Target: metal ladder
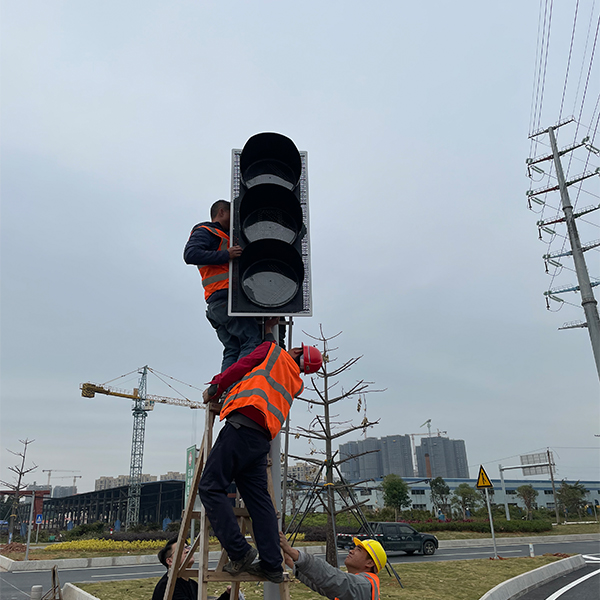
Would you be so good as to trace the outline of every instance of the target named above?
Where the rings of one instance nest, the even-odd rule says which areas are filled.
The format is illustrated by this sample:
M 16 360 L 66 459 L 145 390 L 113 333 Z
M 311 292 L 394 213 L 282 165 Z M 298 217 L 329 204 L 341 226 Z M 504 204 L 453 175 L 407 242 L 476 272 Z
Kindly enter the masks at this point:
M 201 448 L 196 463 L 190 491 L 184 511 L 167 583 L 164 600 L 172 600 L 177 577 L 186 576 L 198 577 L 198 600 L 207 600 L 208 596 L 207 586 L 209 582 L 222 582 L 231 585 L 230 599 L 238 600 L 241 582 L 253 581 L 257 582 L 266 580 L 245 572 L 234 578 L 223 570 L 223 566 L 228 562 L 229 558 L 225 550 L 221 548 L 221 555 L 216 568 L 212 570 L 208 569 L 209 551 L 209 522 L 203 505 L 200 511 L 194 510 L 200 480 L 203 468 L 212 446 L 214 421 L 220 412 L 222 404 L 215 402 L 209 402 L 206 407 L 205 429 Z M 199 532 L 191 544 L 190 555 L 199 552 L 199 569 L 188 569 L 182 562 L 182 556 L 192 519 L 200 519 Z M 255 542 L 249 515 L 238 494 L 236 496 L 236 504 L 233 509 L 238 521 L 242 535 L 250 534 Z M 289 574 L 284 570 L 284 581 L 278 585 L 281 600 L 290 600 L 290 583 Z M 270 496 L 275 507 L 270 460 L 267 473 Z

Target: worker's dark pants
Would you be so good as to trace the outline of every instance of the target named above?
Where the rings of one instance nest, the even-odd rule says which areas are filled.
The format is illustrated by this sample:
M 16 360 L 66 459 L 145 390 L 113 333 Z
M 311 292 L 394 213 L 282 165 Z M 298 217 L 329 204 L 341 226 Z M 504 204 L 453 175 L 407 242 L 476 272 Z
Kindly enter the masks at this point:
M 276 514 L 268 491 L 267 474 L 267 456 L 269 452 L 270 443 L 266 436 L 256 430 L 242 426 L 237 428 L 228 422 L 220 433 L 208 457 L 199 486 L 199 494 L 215 534 L 227 552 L 231 560 L 241 560 L 251 548 L 241 533 L 232 509 L 231 501 L 227 497 L 227 490 L 232 481 L 235 482 L 251 517 L 254 534 L 263 568 L 269 571 L 280 571 L 282 567 L 282 558 L 279 543 L 278 524 Z
M 262 334 L 260 325 L 255 317 L 233 317 L 228 315 L 227 299 L 208 303 L 206 314 L 207 318 L 217 333 L 219 339 L 223 345 L 223 355 L 221 368 L 222 372 L 241 358 L 251 353 L 256 347 L 262 343 Z

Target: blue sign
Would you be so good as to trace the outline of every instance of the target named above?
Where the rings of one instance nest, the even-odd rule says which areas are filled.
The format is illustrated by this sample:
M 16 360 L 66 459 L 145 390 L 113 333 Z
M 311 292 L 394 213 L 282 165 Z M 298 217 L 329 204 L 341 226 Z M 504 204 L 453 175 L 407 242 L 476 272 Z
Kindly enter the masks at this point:
M 36 516 L 35 523 L 38 525 L 42 524 L 43 522 L 42 514 L 37 514 Z

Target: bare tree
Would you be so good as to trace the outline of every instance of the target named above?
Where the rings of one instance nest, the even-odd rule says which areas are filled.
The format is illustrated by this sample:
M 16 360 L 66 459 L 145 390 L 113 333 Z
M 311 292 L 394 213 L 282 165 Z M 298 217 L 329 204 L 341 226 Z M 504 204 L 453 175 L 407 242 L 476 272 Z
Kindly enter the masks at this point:
M 316 393 L 316 399 L 301 397 L 299 399 L 310 404 L 322 407 L 323 413 L 314 417 L 308 428 L 298 427 L 291 432 L 298 436 L 324 442 L 325 447 L 323 460 L 303 458 L 319 467 L 319 473 L 324 471 L 326 498 L 319 497 L 327 513 L 326 542 L 326 559 L 331 564 L 337 567 L 337 555 L 335 525 L 335 493 L 346 499 L 347 506 L 337 513 L 359 507 L 357 503 L 347 504 L 349 486 L 342 481 L 334 481 L 336 472 L 340 474 L 339 465 L 343 460 L 336 459 L 337 452 L 333 452 L 332 444 L 334 440 L 358 430 L 364 431 L 369 427 L 375 425 L 379 421 L 369 421 L 366 414 L 359 425 L 352 425 L 350 421 L 336 421 L 337 415 L 332 414 L 332 406 L 341 401 L 358 397 L 358 411 L 366 402 L 366 394 L 383 390 L 369 389 L 373 382 L 368 382 L 363 379 L 356 381 L 346 389 L 339 384 L 338 378 L 354 366 L 362 357 L 349 359 L 337 368 L 332 367 L 336 360 L 330 354 L 339 349 L 331 346 L 331 341 L 339 336 L 342 332 L 330 337 L 325 336 L 321 325 L 319 337 L 308 336 L 318 342 L 321 347 L 324 360 L 322 368 L 311 380 L 311 384 L 307 386 L 307 391 Z
M 29 444 L 36 440 L 19 440 L 24 446 L 23 451 L 19 453 L 6 449 L 13 455 L 21 457 L 21 465 L 9 466 L 8 469 L 16 474 L 16 483 L 11 483 L 1 480 L 0 481 L 3 485 L 14 491 L 12 506 L 9 523 L 9 534 L 8 543 L 12 541 L 17 514 L 21 493 L 25 488 L 23 481 L 24 475 L 36 469 L 38 465 L 34 465 L 26 470 L 25 465 L 27 449 Z

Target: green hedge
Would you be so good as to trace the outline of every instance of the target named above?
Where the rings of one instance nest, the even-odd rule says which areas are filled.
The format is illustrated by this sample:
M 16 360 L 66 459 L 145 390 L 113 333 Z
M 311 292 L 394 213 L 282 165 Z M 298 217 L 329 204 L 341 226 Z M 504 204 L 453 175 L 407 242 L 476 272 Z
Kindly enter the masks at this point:
M 411 522 L 410 524 L 419 531 L 424 532 L 449 531 L 468 531 L 484 533 L 491 533 L 489 521 L 460 521 L 438 522 L 434 521 L 428 522 Z M 504 519 L 494 519 L 494 528 L 495 532 L 518 532 L 529 533 L 549 531 L 553 529 L 551 521 L 539 520 L 532 521 L 522 520 L 514 520 L 508 521 Z

